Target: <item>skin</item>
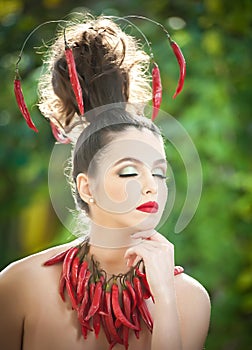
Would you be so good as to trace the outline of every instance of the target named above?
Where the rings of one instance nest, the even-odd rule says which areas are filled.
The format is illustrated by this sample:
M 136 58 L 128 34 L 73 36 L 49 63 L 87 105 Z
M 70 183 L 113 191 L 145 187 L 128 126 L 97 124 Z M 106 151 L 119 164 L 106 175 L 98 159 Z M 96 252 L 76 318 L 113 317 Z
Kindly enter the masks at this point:
M 119 177 L 113 162 L 111 164 L 101 163 L 101 172 L 104 186 L 99 188 L 100 178 L 92 179 L 86 174 L 79 174 L 77 185 L 80 195 L 90 206 L 90 214 L 92 222 L 89 233 L 92 240 L 91 251 L 104 269 L 110 274 L 125 273 L 137 259 L 143 258 L 145 265 L 147 278 L 155 301 L 155 305 L 149 298 L 147 304 L 154 321 L 154 326 L 152 336 L 143 324 L 139 341 L 130 331 L 129 349 L 146 350 L 198 350 L 203 349 L 209 326 L 210 312 L 210 303 L 208 294 L 202 285 L 194 279 L 184 273 L 174 277 L 174 246 L 154 229 L 160 219 L 167 195 L 165 180 L 158 177 L 160 170 L 153 166 L 153 161 L 164 157 L 162 140 L 147 130 L 141 131 L 130 128 L 117 140 L 124 138 L 133 142 L 140 139 L 154 149 L 153 156 L 148 161 L 137 164 L 137 175 L 133 177 L 139 191 L 130 198 L 132 192 L 122 191 L 122 186 L 129 181 L 129 177 Z M 83 340 L 75 312 L 71 308 L 69 300 L 63 303 L 58 292 L 58 283 L 62 268 L 61 264 L 46 267 L 42 264 L 52 256 L 70 246 L 76 245 L 76 241 L 65 245 L 52 248 L 14 263 L 0 273 L 0 348 L 7 350 L 70 350 L 82 349 L 97 350 L 109 349 L 103 332 L 97 340 L 91 332 L 87 340 Z M 160 209 L 157 213 L 146 213 L 136 210 L 136 206 L 151 200 L 157 200 Z M 117 203 L 118 213 L 112 210 L 113 202 Z M 104 192 L 109 201 L 100 203 L 100 198 L 104 199 Z M 134 155 L 138 160 L 142 159 L 136 150 Z M 100 240 L 102 235 L 106 235 L 108 242 Z M 88 203 L 91 196 L 96 200 L 92 203 Z M 132 167 L 125 170 L 126 164 L 122 171 L 132 171 Z M 120 344 L 113 349 L 124 349 Z M 129 207 L 125 206 L 125 200 L 130 202 Z

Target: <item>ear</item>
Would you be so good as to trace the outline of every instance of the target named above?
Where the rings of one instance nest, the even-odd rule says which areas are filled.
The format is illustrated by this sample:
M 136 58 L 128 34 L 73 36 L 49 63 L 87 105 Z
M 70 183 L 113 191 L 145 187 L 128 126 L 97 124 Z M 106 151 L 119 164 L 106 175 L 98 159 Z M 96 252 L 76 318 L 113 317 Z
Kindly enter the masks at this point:
M 89 203 L 89 200 L 92 196 L 89 185 L 88 177 L 87 175 L 83 173 L 79 173 L 77 176 L 76 180 L 76 184 L 78 192 L 82 200 L 86 202 L 87 203 Z

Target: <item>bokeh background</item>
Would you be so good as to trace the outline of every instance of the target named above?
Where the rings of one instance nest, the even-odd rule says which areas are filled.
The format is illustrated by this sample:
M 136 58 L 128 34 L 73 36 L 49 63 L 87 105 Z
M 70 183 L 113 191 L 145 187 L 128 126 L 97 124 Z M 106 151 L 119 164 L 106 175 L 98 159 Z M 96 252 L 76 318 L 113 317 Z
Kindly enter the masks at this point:
M 55 23 L 43 26 L 31 36 L 25 48 L 20 66 L 24 94 L 33 118 L 39 130 L 38 135 L 28 128 L 18 110 L 13 93 L 13 83 L 15 64 L 22 44 L 29 33 L 38 25 L 46 21 L 63 19 L 72 11 L 90 10 L 94 15 L 104 14 L 121 16 L 131 14 L 143 15 L 161 22 L 181 46 L 187 61 L 187 76 L 184 91 L 174 102 L 171 97 L 175 89 L 178 76 L 177 63 L 161 30 L 155 26 L 143 21 L 133 21 L 141 28 L 152 43 L 155 56 L 161 71 L 164 91 L 162 109 L 176 117 L 189 133 L 199 153 L 203 170 L 204 183 L 200 205 L 191 223 L 179 234 L 174 234 L 174 224 L 183 204 L 186 188 L 186 177 L 179 156 L 167 145 L 167 152 L 175 174 L 177 186 L 177 196 L 172 217 L 160 230 L 176 245 L 176 261 L 184 266 L 187 272 L 202 282 L 209 292 L 212 302 L 212 318 L 205 349 L 212 350 L 238 350 L 251 349 L 252 311 L 252 167 L 251 154 L 252 122 L 251 113 L 252 91 L 252 1 L 244 0 L 231 2 L 227 0 L 120 0 L 116 1 L 18 0 L 0 0 L 0 196 L 1 200 L 0 223 L 0 269 L 13 261 L 51 246 L 72 239 L 71 235 L 60 222 L 52 207 L 48 187 L 48 166 L 54 142 L 48 123 L 40 115 L 36 107 L 37 95 L 37 81 L 41 71 L 41 47 L 53 38 L 56 28 Z

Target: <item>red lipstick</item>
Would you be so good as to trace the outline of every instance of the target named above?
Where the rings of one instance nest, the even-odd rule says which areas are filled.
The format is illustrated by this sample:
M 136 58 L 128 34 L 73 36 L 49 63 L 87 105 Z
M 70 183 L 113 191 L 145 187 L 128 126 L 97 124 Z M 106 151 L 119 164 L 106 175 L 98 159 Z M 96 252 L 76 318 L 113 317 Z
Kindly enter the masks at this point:
M 137 210 L 149 213 L 156 213 L 158 210 L 158 203 L 154 201 L 151 201 L 147 202 L 141 205 L 136 208 Z

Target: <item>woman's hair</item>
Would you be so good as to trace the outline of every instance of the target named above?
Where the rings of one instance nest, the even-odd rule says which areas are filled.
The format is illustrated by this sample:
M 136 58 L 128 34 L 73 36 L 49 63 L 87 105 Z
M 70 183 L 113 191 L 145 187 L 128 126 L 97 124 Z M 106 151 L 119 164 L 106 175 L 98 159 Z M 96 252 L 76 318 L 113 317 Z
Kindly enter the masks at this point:
M 149 67 L 150 57 L 141 49 L 138 41 L 133 37 L 126 34 L 114 21 L 102 16 L 95 18 L 85 14 L 83 20 L 69 23 L 66 28 L 59 32 L 55 42 L 48 51 L 45 62 L 46 72 L 40 77 L 39 88 L 40 101 L 38 105 L 42 113 L 46 118 L 58 121 L 66 132 L 70 129 L 69 126 L 78 120 L 78 108 L 70 81 L 65 54 L 65 38 L 68 46 L 72 48 L 79 80 L 81 85 L 83 97 L 85 113 L 97 107 L 112 103 L 125 102 L 137 104 L 139 113 L 143 113 L 143 106 L 152 98 L 149 80 Z
M 109 19 L 101 16 L 95 19 L 88 14 L 81 22 L 73 23 L 60 33 L 48 53 L 46 63 L 47 70 L 41 77 L 39 85 L 39 92 L 40 96 L 39 107 L 42 113 L 46 118 L 58 123 L 66 135 L 70 134 L 73 141 L 73 131 L 77 130 L 77 135 L 74 136 L 75 146 L 73 153 L 71 175 L 73 181 L 72 188 L 77 206 L 88 213 L 89 209 L 87 204 L 81 198 L 76 187 L 76 176 L 82 172 L 87 173 L 90 163 L 98 151 L 112 140 L 114 136 L 130 127 L 134 127 L 140 130 L 146 128 L 150 130 L 156 135 L 160 135 L 159 129 L 148 119 L 143 116 L 143 108 L 151 98 L 151 90 L 148 70 L 150 58 L 141 48 L 136 39 L 122 31 L 116 23 Z M 72 48 L 79 80 L 81 85 L 85 112 L 84 116 L 80 116 L 78 106 L 71 85 L 65 55 L 65 38 L 68 45 Z M 131 112 L 127 111 L 127 106 L 131 106 Z M 100 110 L 104 106 L 111 106 Z

